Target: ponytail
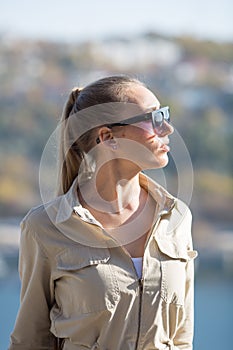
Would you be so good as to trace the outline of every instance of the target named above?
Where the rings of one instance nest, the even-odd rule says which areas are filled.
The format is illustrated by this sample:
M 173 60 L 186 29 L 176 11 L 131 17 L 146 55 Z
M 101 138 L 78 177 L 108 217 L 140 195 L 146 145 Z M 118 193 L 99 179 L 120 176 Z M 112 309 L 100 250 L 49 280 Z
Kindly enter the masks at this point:
M 69 136 L 67 130 L 68 119 L 71 115 L 75 113 L 76 109 L 76 105 L 78 97 L 82 89 L 75 86 L 72 90 L 64 107 L 60 124 L 61 128 L 60 135 L 60 148 L 58 181 L 58 195 L 66 193 L 70 187 L 75 177 L 77 176 L 79 168 L 83 158 L 82 152 L 78 148 L 74 149 L 69 143 Z
M 82 88 L 74 87 L 71 92 L 65 105 L 62 116 L 61 122 L 67 120 L 69 116 L 77 111 L 74 112 L 76 103 L 81 91 L 82 91 Z

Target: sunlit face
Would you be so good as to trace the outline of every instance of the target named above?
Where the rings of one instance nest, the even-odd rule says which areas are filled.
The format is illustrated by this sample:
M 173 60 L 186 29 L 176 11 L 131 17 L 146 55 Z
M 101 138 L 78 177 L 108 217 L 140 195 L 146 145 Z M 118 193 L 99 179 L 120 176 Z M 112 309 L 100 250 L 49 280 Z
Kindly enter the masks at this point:
M 121 135 L 118 136 L 133 141 L 139 144 L 144 146 L 150 151 L 145 153 L 145 157 L 141 157 L 138 161 L 142 169 L 151 168 L 158 168 L 166 166 L 168 162 L 168 158 L 167 154 L 170 149 L 168 145 L 169 141 L 169 136 L 174 130 L 172 126 L 165 121 L 158 135 L 155 131 L 153 130 L 151 121 L 142 121 L 144 122 L 139 122 L 132 125 L 128 125 L 121 128 Z M 134 86 L 132 92 L 135 101 L 138 105 L 143 111 L 149 111 L 160 108 L 160 104 L 157 98 L 151 91 L 146 88 L 142 86 Z

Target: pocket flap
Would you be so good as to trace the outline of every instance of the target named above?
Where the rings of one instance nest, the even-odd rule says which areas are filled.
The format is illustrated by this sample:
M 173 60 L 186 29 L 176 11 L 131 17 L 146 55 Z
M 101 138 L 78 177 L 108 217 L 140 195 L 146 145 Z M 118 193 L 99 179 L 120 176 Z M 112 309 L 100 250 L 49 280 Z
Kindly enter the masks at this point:
M 173 238 L 171 239 L 158 237 L 160 238 L 155 238 L 158 245 L 160 251 L 164 254 L 174 259 L 179 259 L 187 261 L 191 260 L 196 258 L 198 254 L 197 251 L 193 250 L 188 250 L 186 246 L 185 246 L 183 242 Z
M 110 258 L 109 250 L 105 248 L 96 248 L 82 247 L 78 246 L 77 248 L 71 247 L 73 248 L 68 248 L 64 251 L 57 255 L 56 260 L 57 258 L 57 268 L 60 270 L 75 270 L 83 268 L 87 266 L 100 264 L 104 264 L 108 262 Z

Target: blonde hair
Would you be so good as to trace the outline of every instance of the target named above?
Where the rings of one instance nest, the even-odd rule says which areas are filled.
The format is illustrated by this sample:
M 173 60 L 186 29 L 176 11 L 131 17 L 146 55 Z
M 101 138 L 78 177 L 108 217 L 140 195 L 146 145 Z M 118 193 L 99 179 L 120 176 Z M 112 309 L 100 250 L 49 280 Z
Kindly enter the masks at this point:
M 112 102 L 134 102 L 132 94 L 128 95 L 129 88 L 133 85 L 138 85 L 145 86 L 139 80 L 123 75 L 108 77 L 98 80 L 83 88 L 76 87 L 72 89 L 64 108 L 61 120 L 60 151 L 59 163 L 58 186 L 58 194 L 63 194 L 67 192 L 75 178 L 78 176 L 79 169 L 83 159 L 85 164 L 85 155 L 95 144 L 95 139 L 94 134 L 96 130 L 91 128 L 72 143 L 70 139 L 70 134 L 67 125 L 69 118 L 80 111 L 92 106 Z M 88 166 L 86 171 L 88 177 Z

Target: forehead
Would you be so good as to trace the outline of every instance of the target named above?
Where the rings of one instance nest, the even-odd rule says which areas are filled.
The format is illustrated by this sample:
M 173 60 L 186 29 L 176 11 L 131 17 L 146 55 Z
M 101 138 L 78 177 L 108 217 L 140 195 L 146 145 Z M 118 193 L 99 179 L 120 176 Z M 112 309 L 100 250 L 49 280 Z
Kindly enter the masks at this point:
M 155 109 L 159 108 L 160 106 L 159 100 L 157 98 L 150 90 L 143 86 L 138 85 L 134 85 L 130 91 L 129 94 L 132 95 L 133 102 L 139 105 L 139 106 L 142 110 Z

